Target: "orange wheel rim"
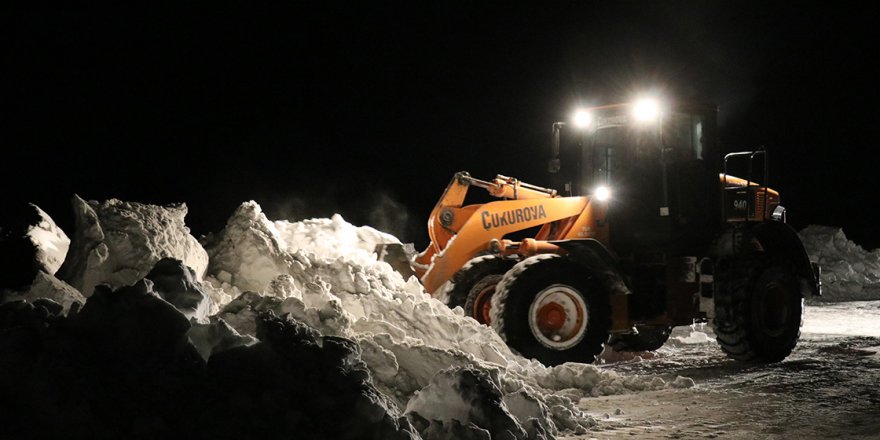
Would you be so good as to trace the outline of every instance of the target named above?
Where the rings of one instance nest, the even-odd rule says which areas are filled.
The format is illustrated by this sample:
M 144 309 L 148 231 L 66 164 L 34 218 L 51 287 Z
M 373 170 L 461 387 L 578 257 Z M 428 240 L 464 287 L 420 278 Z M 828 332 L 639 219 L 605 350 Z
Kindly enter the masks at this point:
M 491 299 L 495 292 L 496 288 L 496 283 L 481 290 L 476 297 L 473 308 L 473 316 L 479 321 L 484 324 L 489 325 L 491 324 Z
M 567 350 L 578 344 L 586 334 L 589 318 L 589 309 L 585 300 L 580 292 L 572 286 L 561 284 L 554 284 L 540 291 L 536 296 L 529 308 L 529 326 L 537 341 L 548 348 L 559 350 Z

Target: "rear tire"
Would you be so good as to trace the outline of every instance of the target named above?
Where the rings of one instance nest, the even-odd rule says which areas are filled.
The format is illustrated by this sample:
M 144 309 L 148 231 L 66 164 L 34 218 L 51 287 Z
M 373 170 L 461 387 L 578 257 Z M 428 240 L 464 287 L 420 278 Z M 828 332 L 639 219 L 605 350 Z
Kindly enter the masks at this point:
M 496 291 L 497 285 L 503 278 L 503 274 L 492 274 L 484 277 L 472 287 L 464 306 L 465 315 L 472 317 L 480 323 L 486 325 L 490 325 L 491 321 L 491 300 Z
M 668 326 L 656 328 L 637 327 L 639 334 L 631 334 L 613 335 L 609 338 L 608 345 L 618 352 L 629 352 L 654 351 L 663 346 L 670 336 L 673 327 Z
M 787 263 L 760 258 L 733 260 L 725 270 L 717 274 L 721 279 L 715 299 L 716 316 L 713 324 L 719 345 L 728 356 L 739 361 L 778 362 L 786 358 L 793 350 L 799 339 L 803 313 L 803 301 L 796 276 Z
M 491 314 L 491 326 L 511 347 L 527 358 L 534 358 L 546 365 L 556 365 L 566 362 L 592 363 L 603 349 L 611 324 L 608 290 L 586 268 L 558 255 L 548 254 L 531 257 L 515 265 L 501 280 L 492 299 Z
M 451 309 L 459 306 L 463 307 L 466 316 L 477 317 L 473 315 L 473 307 L 468 308 L 466 304 L 471 293 L 475 286 L 486 278 L 492 276 L 500 276 L 495 280 L 496 285 L 502 275 L 510 269 L 516 262 L 512 260 L 505 259 L 492 255 L 484 255 L 473 259 L 463 266 L 452 278 L 452 285 L 449 291 L 447 304 Z

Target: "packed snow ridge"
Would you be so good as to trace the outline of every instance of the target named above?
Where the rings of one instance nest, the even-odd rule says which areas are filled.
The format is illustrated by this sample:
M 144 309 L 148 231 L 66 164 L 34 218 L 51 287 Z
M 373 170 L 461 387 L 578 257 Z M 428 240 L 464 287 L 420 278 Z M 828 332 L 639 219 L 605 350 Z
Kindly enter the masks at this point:
M 830 301 L 880 300 L 880 249 L 867 251 L 846 237 L 842 228 L 812 225 L 803 229 L 799 234 L 806 250 L 811 260 L 819 263 L 822 271 L 821 276 L 823 295 L 819 300 Z
M 592 396 L 694 385 L 687 379 L 665 381 L 658 377 L 624 376 L 589 365 L 567 364 L 551 368 L 518 356 L 490 329 L 430 297 L 415 278 L 405 280 L 372 253 L 378 243 L 399 242 L 396 238 L 369 227 L 355 227 L 338 216 L 294 222 L 269 220 L 255 201 L 242 204 L 232 215 L 223 231 L 197 242 L 184 224 L 186 205 L 156 206 L 117 201 L 87 202 L 77 197 L 73 201 L 77 227 L 65 260 L 57 275 L 44 268 L 27 288 L 0 293 L 0 360 L 0 392 L 24 403 L 13 426 L 29 425 L 35 415 L 56 412 L 63 421 L 80 414 L 79 429 L 94 428 L 110 436 L 137 433 L 161 436 L 176 423 L 180 411 L 196 414 L 185 424 L 195 432 L 295 432 L 315 438 L 552 438 L 561 433 L 584 433 L 597 423 L 579 408 L 578 402 Z M 58 380 L 68 384 L 57 394 L 33 394 Z M 188 409 L 161 406 L 168 393 Z M 92 392 L 115 382 L 131 387 L 101 393 Z M 236 402 L 227 408 L 205 402 L 208 395 L 212 402 Z M 74 411 L 82 405 L 93 410 L 85 414 Z M 57 434 L 52 424 L 44 434 Z M 102 410 L 123 406 L 116 413 Z M 20 346 L 40 347 L 21 351 Z

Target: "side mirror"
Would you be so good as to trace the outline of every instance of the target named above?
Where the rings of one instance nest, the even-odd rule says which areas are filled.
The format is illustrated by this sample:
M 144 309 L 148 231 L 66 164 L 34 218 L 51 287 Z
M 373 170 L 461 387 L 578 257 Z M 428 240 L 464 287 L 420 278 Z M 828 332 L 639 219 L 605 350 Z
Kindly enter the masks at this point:
M 557 173 L 561 168 L 559 156 L 560 154 L 560 135 L 561 127 L 566 124 L 563 122 L 556 122 L 552 124 L 552 136 L 550 160 L 548 162 L 548 172 L 553 173 Z

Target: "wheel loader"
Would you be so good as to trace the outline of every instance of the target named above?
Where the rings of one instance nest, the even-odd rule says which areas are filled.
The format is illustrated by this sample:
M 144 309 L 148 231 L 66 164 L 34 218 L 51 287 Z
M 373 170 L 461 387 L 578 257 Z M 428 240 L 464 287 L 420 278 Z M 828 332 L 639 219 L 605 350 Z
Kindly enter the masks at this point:
M 409 265 L 429 293 L 495 330 L 513 350 L 548 365 L 570 362 L 592 363 L 607 344 L 619 351 L 655 350 L 664 344 L 674 326 L 710 322 L 724 353 L 739 361 L 779 362 L 790 354 L 799 337 L 804 297 L 821 294 L 818 266 L 810 261 L 796 232 L 787 223 L 779 192 L 768 186 L 768 153 L 763 149 L 721 155 L 716 120 L 717 108 L 710 105 L 659 102 L 649 99 L 591 108 L 578 112 L 572 122 L 554 123 L 549 168 L 553 189 L 530 184 L 502 175 L 483 181 L 463 172 L 456 173 L 430 215 L 427 227 L 431 242 L 423 252 L 410 256 Z M 466 196 L 472 187 L 484 190 L 497 201 L 465 205 Z M 731 175 L 734 167 L 742 177 Z

